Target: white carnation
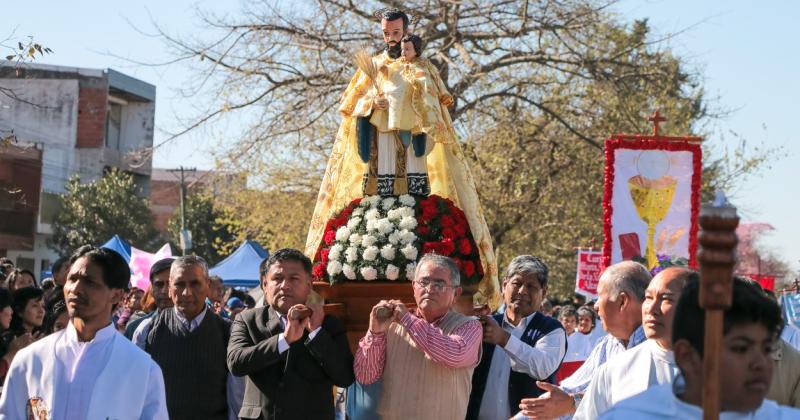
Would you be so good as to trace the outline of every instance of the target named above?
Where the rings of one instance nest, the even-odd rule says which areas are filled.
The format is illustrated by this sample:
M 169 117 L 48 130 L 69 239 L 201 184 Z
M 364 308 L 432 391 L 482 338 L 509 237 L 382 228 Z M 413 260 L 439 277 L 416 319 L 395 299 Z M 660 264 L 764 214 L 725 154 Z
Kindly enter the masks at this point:
M 368 219 L 366 224 L 366 228 L 369 233 L 378 229 L 378 225 L 377 224 L 378 220 L 376 219 Z
M 388 241 L 392 244 L 397 244 L 400 240 L 400 236 L 397 231 L 393 232 L 388 236 Z
M 392 245 L 386 245 L 381 248 L 380 253 L 382 258 L 386 260 L 392 260 L 395 258 L 396 250 Z
M 382 200 L 382 206 L 384 210 L 388 210 L 392 208 L 392 207 L 396 201 L 397 200 L 393 197 L 387 197 Z
M 374 236 L 367 234 L 363 236 L 361 242 L 361 246 L 365 248 L 367 248 L 375 244 L 377 240 L 378 239 Z
M 401 243 L 404 244 L 410 244 L 415 241 L 417 237 L 414 233 L 414 232 L 407 230 L 402 230 L 399 234 L 399 238 Z
M 362 237 L 359 233 L 354 233 L 349 236 L 348 240 L 351 246 L 355 246 L 361 243 Z
M 329 260 L 339 260 L 341 256 L 341 254 L 344 249 L 344 247 L 340 244 L 336 244 L 330 248 L 329 256 Z
M 337 241 L 345 241 L 350 235 L 350 229 L 345 226 L 343 226 L 336 230 L 336 235 L 335 237 Z
M 356 273 L 353 268 L 353 267 L 348 264 L 344 264 L 342 268 L 342 271 L 346 278 L 350 280 L 355 280 L 356 278 Z
M 351 263 L 356 261 L 358 257 L 358 251 L 356 247 L 355 247 L 350 246 L 345 252 L 345 257 L 347 262 L 351 262 Z
M 399 276 L 399 268 L 391 264 L 390 264 L 386 266 L 385 274 L 387 279 L 390 280 L 396 280 Z
M 400 203 L 404 205 L 404 206 L 413 207 L 416 203 L 415 199 L 410 195 L 406 194 L 399 196 L 399 199 Z
M 353 217 L 348 221 L 347 226 L 350 230 L 354 230 L 361 222 L 362 219 L 359 217 Z
M 406 274 L 406 278 L 409 280 L 413 280 L 414 278 L 414 273 L 416 268 L 416 264 L 414 263 L 409 263 L 408 265 L 407 263 L 405 270 Z
M 381 197 L 376 195 L 377 196 L 371 196 L 366 199 L 361 201 L 366 201 L 369 206 L 373 208 L 377 207 L 381 200 Z
M 377 279 L 378 272 L 375 268 L 368 266 L 360 269 L 360 272 L 364 279 L 368 281 L 375 280 Z
M 413 208 L 409 207 L 403 207 L 399 209 L 402 217 L 415 217 L 415 212 Z
M 374 261 L 377 256 L 379 253 L 379 249 L 375 246 L 370 246 L 366 248 L 365 248 L 362 254 L 362 258 L 367 261 Z
M 383 234 L 386 235 L 393 231 L 394 229 L 394 225 L 386 218 L 377 221 L 377 225 L 376 226 L 378 231 Z
M 406 246 L 401 249 L 401 251 L 406 258 L 406 259 L 410 260 L 415 261 L 418 255 L 418 251 L 417 248 L 410 244 L 407 244 Z
M 352 213 L 352 216 L 361 216 L 364 214 L 364 210 L 362 207 L 358 207 L 354 209 Z
M 365 212 L 365 218 L 367 221 L 372 220 L 376 220 L 378 219 L 380 215 L 378 210 L 373 208 Z
M 403 229 L 412 230 L 417 226 L 417 222 L 415 218 L 407 216 L 408 217 L 403 217 L 399 224 L 399 227 Z
M 403 217 L 403 213 L 402 208 L 398 208 L 396 209 L 392 209 L 387 212 L 387 218 L 390 220 L 398 220 L 402 218 Z
M 327 267 L 327 272 L 330 276 L 334 276 L 342 272 L 342 268 L 343 268 L 342 264 L 338 261 L 329 261 Z

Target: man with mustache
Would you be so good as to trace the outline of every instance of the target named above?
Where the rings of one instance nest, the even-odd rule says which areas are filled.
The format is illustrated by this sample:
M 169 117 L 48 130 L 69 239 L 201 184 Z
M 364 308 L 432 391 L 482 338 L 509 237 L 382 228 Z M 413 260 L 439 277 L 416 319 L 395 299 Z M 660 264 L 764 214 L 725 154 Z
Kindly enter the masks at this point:
M 595 373 L 584 397 L 574 417 L 576 420 L 597 418 L 617 402 L 642 392 L 655 385 L 672 383 L 678 373 L 672 350 L 672 332 L 676 306 L 684 285 L 691 280 L 696 281 L 700 278 L 697 273 L 686 268 L 671 267 L 662 271 L 655 276 L 645 292 L 645 298 L 642 307 L 642 325 L 647 339 L 642 345 L 613 357 Z
M 517 411 L 522 398 L 536 397 L 545 392 L 536 386 L 537 380 L 555 383 L 555 374 L 566 353 L 567 336 L 564 327 L 556 320 L 537 311 L 547 293 L 548 267 L 541 259 L 531 255 L 522 255 L 513 259 L 507 269 L 503 284 L 505 312 L 482 317 L 484 342 L 481 362 L 476 369 L 472 379 L 473 386 L 466 418 L 486 420 L 507 419 Z
M 312 262 L 297 249 L 279 249 L 260 264 L 261 282 L 266 302 L 266 306 L 244 311 L 238 315 L 233 323 L 228 351 L 228 366 L 235 375 L 246 376 L 245 398 L 238 417 L 245 419 L 334 419 L 333 385 L 344 388 L 353 383 L 353 357 L 348 344 L 345 329 L 337 319 L 324 313 L 323 304 L 306 302 L 312 291 Z
M 590 383 L 593 375 L 609 358 L 641 344 L 645 339 L 642 327 L 642 305 L 646 289 L 652 277 L 649 271 L 641 264 L 628 260 L 606 267 L 598 282 L 598 298 L 595 307 L 608 334 L 599 341 L 587 359 L 576 372 L 556 386 L 546 382 L 536 383 L 547 392 L 536 398 L 524 398 L 519 406 L 530 417 L 536 419 L 548 419 L 573 414 L 578 406 L 586 389 Z
M 67 328 L 40 340 L 21 350 L 13 360 L 0 397 L 0 417 L 11 420 L 88 419 L 168 419 L 162 371 L 149 355 L 117 333 L 110 319 L 114 307 L 120 304 L 130 280 L 130 269 L 124 259 L 114 251 L 86 245 L 77 250 L 68 261 L 70 265 L 63 290 L 70 319 Z
M 169 281 L 170 269 L 174 259 L 170 257 L 159 260 L 152 265 L 150 273 L 150 290 L 156 304 L 156 310 L 149 314 L 139 319 L 132 321 L 127 325 L 125 335 L 140 348 L 144 349 L 146 337 L 152 321 L 162 310 L 173 307 L 173 303 L 169 295 Z
M 230 408 L 237 409 L 241 403 L 228 395 L 228 391 L 236 388 L 236 382 L 231 379 L 226 363 L 226 354 L 231 325 L 205 306 L 205 301 L 209 293 L 208 269 L 204 260 L 196 256 L 184 256 L 176 259 L 170 266 L 168 294 L 173 303 L 173 308 L 160 311 L 147 329 L 144 348 L 160 366 L 164 375 L 169 415 L 171 419 L 228 419 Z
M 360 340 L 355 362 L 356 379 L 362 384 L 371 384 L 382 379 L 382 388 L 377 413 L 381 419 L 465 419 L 472 384 L 471 376 L 480 359 L 482 328 L 477 319 L 459 314 L 451 308 L 461 293 L 459 268 L 451 258 L 434 254 L 426 254 L 419 260 L 412 285 L 417 308 L 412 314 L 402 302 L 395 300 L 378 302 L 371 310 L 368 333 Z
M 776 420 L 800 418 L 800 410 L 782 406 L 765 399 L 773 377 L 774 367 L 773 353 L 783 325 L 780 308 L 777 303 L 767 298 L 760 288 L 738 278 L 733 278 L 732 304 L 724 313 L 722 347 L 718 355 L 720 362 L 720 419 L 753 419 Z M 602 415 L 600 419 L 703 419 L 702 400 L 704 380 L 703 370 L 704 362 L 705 310 L 699 306 L 700 281 L 691 280 L 684 289 L 675 311 L 672 335 L 672 346 L 676 363 L 679 367 L 683 381 L 651 387 L 646 391 L 620 402 Z

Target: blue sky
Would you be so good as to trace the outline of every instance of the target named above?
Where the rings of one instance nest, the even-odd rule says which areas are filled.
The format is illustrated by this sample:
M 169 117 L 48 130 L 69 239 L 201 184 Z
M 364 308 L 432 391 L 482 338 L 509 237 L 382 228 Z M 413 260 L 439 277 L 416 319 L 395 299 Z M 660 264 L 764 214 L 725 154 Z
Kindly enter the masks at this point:
M 798 107 L 795 102 L 800 96 L 800 46 L 800 1 L 755 2 L 751 1 L 625 0 L 612 8 L 628 20 L 648 18 L 656 33 L 661 35 L 676 34 L 669 42 L 670 47 L 702 72 L 704 84 L 710 97 L 718 97 L 717 105 L 735 112 L 714 124 L 713 135 L 706 140 L 717 147 L 725 147 L 724 141 L 732 141 L 731 131 L 749 140 L 748 145 L 768 148 L 783 147 L 782 151 L 760 175 L 752 178 L 731 194 L 745 221 L 765 221 L 777 228 L 763 242 L 791 263 L 795 270 L 800 269 L 800 216 L 800 189 L 795 184 L 800 178 L 800 145 L 798 141 Z M 182 66 L 148 67 L 133 65 L 112 55 L 139 61 L 157 62 L 168 58 L 169 54 L 162 42 L 136 30 L 133 26 L 152 33 L 151 19 L 162 25 L 172 34 L 194 34 L 200 29 L 194 16 L 194 5 L 221 13 L 235 14 L 238 10 L 238 1 L 134 0 L 124 2 L 89 0 L 62 2 L 29 0 L 25 2 L 10 2 L 4 5 L 0 37 L 5 39 L 15 27 L 15 37 L 32 36 L 56 52 L 38 61 L 45 63 L 79 67 L 102 68 L 110 67 L 157 85 L 156 144 L 167 136 L 161 131 L 176 128 L 177 117 L 191 114 L 191 106 L 175 91 L 184 85 L 190 74 Z M 154 162 L 157 167 L 188 165 L 209 169 L 214 163 L 213 150 L 217 141 L 205 132 L 199 132 L 158 150 Z

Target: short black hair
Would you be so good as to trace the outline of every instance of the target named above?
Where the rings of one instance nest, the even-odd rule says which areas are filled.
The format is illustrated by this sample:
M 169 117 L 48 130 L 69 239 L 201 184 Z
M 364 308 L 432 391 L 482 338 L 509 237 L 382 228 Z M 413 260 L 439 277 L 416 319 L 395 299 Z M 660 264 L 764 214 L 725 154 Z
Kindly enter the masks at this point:
M 739 278 L 733 278 L 732 306 L 724 311 L 723 334 L 727 334 L 734 326 L 749 323 L 759 323 L 765 326 L 770 333 L 779 336 L 783 328 L 783 322 L 780 308 L 776 302 L 768 298 L 760 288 L 746 282 Z M 699 304 L 700 281 L 696 276 L 692 276 L 684 287 L 675 310 L 672 339 L 674 344 L 679 340 L 687 340 L 698 352 L 702 357 L 704 349 L 705 321 L 705 311 Z
M 53 277 L 63 266 L 64 266 L 64 264 L 68 263 L 69 259 L 66 257 L 59 257 L 53 264 L 51 269 Z
M 408 34 L 401 39 L 401 43 L 411 42 L 414 47 L 417 57 L 421 56 L 423 49 L 423 43 L 422 38 L 416 35 L 412 34 Z
M 13 303 L 12 293 L 6 288 L 0 288 L 0 310 L 2 310 L 7 307 L 11 307 Z
M 36 287 L 24 287 L 13 291 L 13 302 L 12 306 L 13 312 L 10 329 L 16 335 L 23 333 L 23 325 L 22 316 L 26 307 L 29 302 L 43 299 L 44 291 Z
M 410 21 L 408 15 L 404 12 L 398 9 L 394 8 L 389 8 L 383 10 L 379 12 L 382 19 L 388 21 L 393 21 L 399 19 L 403 19 L 403 29 L 407 31 Z
M 172 264 L 175 260 L 175 258 L 169 257 L 157 261 L 151 266 L 150 275 L 150 279 L 152 282 L 156 275 L 171 268 Z
M 261 277 L 266 276 L 271 266 L 277 262 L 290 261 L 296 261 L 301 263 L 305 271 L 310 275 L 312 272 L 312 262 L 307 256 L 297 249 L 287 248 L 283 248 L 278 250 L 270 256 L 262 261 L 260 265 L 259 270 Z
M 38 287 L 38 283 L 36 277 L 32 271 L 25 269 L 14 268 L 12 272 L 7 275 L 6 280 L 10 289 L 12 283 L 14 284 L 14 288 L 16 288 L 16 282 L 19 277 L 24 274 L 28 274 L 32 277 L 34 285 Z
M 84 245 L 77 250 L 70 258 L 68 263 L 71 265 L 80 258 L 86 257 L 89 261 L 98 265 L 101 269 L 103 273 L 103 281 L 109 288 L 127 290 L 130 280 L 131 275 L 129 266 L 121 255 L 110 249 L 88 245 Z

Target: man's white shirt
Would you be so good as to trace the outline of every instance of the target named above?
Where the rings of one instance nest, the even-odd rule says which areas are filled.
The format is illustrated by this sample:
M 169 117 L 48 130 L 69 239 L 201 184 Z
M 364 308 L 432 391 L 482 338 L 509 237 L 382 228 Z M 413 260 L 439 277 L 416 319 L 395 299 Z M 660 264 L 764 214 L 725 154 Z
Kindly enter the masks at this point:
M 498 346 L 493 353 L 485 389 L 480 406 L 478 419 L 508 419 L 511 415 L 508 400 L 508 383 L 511 370 L 526 374 L 534 380 L 544 380 L 554 373 L 559 366 L 565 354 L 566 346 L 566 332 L 561 328 L 557 328 L 539 339 L 534 346 L 523 343 L 521 338 L 530 321 L 537 314 L 535 312 L 520 321 L 519 325 L 515 326 L 504 317 L 502 328 L 511 334 L 505 347 Z
M 643 343 L 632 349 L 616 355 L 610 359 L 596 371 L 590 384 L 573 418 L 577 420 L 592 420 L 597 418 L 615 404 L 625 399 L 645 391 L 654 385 L 671 384 L 679 372 L 672 351 L 660 347 L 655 340 L 647 340 Z
M 676 397 L 671 384 L 664 384 L 653 387 L 642 393 L 622 401 L 600 416 L 600 420 L 690 420 L 703 418 L 702 408 L 685 402 Z M 720 413 L 719 420 L 779 420 L 800 419 L 800 410 L 794 408 L 777 405 L 774 401 L 764 400 L 761 406 L 753 411 L 744 413 L 727 411 Z

